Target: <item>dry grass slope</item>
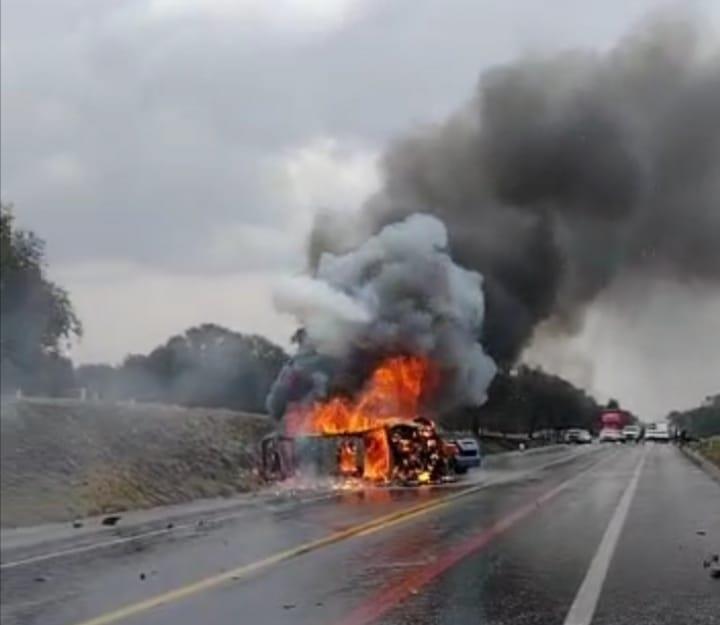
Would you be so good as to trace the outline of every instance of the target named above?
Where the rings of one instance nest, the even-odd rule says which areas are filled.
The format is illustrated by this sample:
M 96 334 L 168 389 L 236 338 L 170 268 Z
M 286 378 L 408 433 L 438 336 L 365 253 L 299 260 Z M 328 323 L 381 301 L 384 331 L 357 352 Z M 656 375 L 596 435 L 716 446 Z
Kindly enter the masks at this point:
M 720 468 L 720 436 L 715 436 L 703 440 L 698 446 L 698 451 Z
M 253 472 L 257 440 L 272 429 L 272 423 L 265 416 L 214 409 L 190 409 L 173 406 L 139 404 L 135 405 L 67 400 L 25 400 L 2 403 L 1 434 L 1 524 L 8 527 L 66 520 L 77 517 L 187 501 L 202 497 L 226 496 L 255 488 L 258 481 Z

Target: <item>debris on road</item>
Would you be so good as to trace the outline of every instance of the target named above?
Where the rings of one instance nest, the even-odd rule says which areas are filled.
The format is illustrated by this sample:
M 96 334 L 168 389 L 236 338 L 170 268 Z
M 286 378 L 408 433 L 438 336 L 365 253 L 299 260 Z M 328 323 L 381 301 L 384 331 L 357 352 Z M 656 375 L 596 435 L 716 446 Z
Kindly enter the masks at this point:
M 716 579 L 720 579 L 720 554 L 713 554 L 707 559 L 703 561 L 703 567 L 710 570 L 710 577 Z

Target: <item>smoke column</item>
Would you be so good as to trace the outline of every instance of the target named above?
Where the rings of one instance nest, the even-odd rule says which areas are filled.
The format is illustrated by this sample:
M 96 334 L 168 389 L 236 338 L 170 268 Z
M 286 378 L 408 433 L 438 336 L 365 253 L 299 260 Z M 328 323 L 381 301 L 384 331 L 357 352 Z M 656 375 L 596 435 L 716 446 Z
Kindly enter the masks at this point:
M 478 342 L 484 317 L 484 304 L 481 275 L 455 265 L 448 252 L 447 230 L 439 220 L 428 215 L 414 214 L 397 223 L 387 225 L 356 248 L 344 254 L 324 253 L 319 257 L 314 275 L 285 280 L 277 286 L 275 300 L 277 309 L 295 315 L 303 329 L 300 334 L 298 353 L 282 371 L 268 397 L 268 408 L 275 417 L 281 417 L 289 401 L 306 401 L 324 397 L 332 390 L 352 392 L 362 385 L 374 364 L 386 355 L 407 354 L 429 357 L 436 368 L 440 381 L 433 405 L 479 404 L 484 402 L 486 390 L 495 373 L 495 366 Z
M 697 22 L 676 16 L 647 21 L 605 53 L 573 51 L 546 57 L 536 56 L 485 71 L 471 100 L 445 122 L 418 130 L 392 144 L 383 159 L 384 185 L 380 192 L 369 199 L 357 224 L 340 226 L 338 220 L 318 219 L 310 240 L 310 263 L 323 274 L 325 252 L 341 253 L 358 243 L 346 233 L 378 232 L 380 228 L 418 212 L 437 216 L 448 227 L 449 245 L 457 264 L 483 274 L 487 308 L 481 339 L 489 354 L 503 366 L 514 363 L 535 332 L 573 333 L 582 325 L 583 313 L 601 292 L 626 302 L 638 297 L 631 285 L 655 279 L 700 283 L 716 289 L 720 276 L 720 58 L 716 39 L 703 37 Z

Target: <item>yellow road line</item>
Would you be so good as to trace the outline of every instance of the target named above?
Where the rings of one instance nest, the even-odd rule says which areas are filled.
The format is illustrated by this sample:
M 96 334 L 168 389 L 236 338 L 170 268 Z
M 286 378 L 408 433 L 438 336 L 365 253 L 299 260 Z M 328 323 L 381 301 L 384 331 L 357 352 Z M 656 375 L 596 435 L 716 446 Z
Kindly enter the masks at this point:
M 434 501 L 425 503 L 378 518 L 334 533 L 328 536 L 278 553 L 268 557 L 198 581 L 106 613 L 82 622 L 76 625 L 106 625 L 120 621 L 157 607 L 176 601 L 215 587 L 229 581 L 244 577 L 281 562 L 355 536 L 367 535 L 448 506 L 457 500 L 496 484 L 502 483 L 503 480 L 489 480 L 489 481 L 463 490 Z M 566 458 L 547 463 L 526 472 L 530 474 L 570 459 Z M 600 461 L 596 461 L 574 476 L 578 477 L 596 466 Z

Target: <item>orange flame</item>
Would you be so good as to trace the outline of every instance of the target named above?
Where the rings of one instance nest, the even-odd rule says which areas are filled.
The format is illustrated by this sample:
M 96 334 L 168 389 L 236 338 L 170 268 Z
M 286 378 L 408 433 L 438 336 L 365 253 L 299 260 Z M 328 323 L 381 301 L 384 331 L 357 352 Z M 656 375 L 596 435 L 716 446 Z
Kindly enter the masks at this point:
M 338 470 L 340 475 L 348 477 L 356 476 L 358 468 L 358 465 L 356 449 L 354 443 L 350 441 L 342 441 L 339 446 L 338 453 Z
M 388 478 L 390 471 L 390 450 L 385 428 L 380 428 L 366 433 L 364 438 L 365 442 L 365 455 L 363 473 L 363 478 L 374 481 L 382 481 Z
M 396 420 L 411 420 L 418 416 L 419 403 L 429 374 L 429 362 L 425 359 L 412 356 L 395 356 L 382 361 L 375 369 L 363 390 L 354 398 L 337 396 L 323 402 L 315 402 L 312 406 L 296 408 L 285 418 L 289 433 L 295 435 L 364 433 Z
M 384 360 L 376 367 L 364 389 L 354 398 L 337 396 L 323 402 L 316 402 L 310 406 L 295 408 L 285 417 L 288 434 L 296 436 L 309 435 L 341 435 L 362 434 L 365 441 L 364 477 L 374 480 L 386 479 L 390 471 L 390 452 L 385 426 L 402 421 L 411 421 L 418 416 L 420 401 L 430 381 L 431 368 L 428 359 L 412 356 L 394 356 Z

